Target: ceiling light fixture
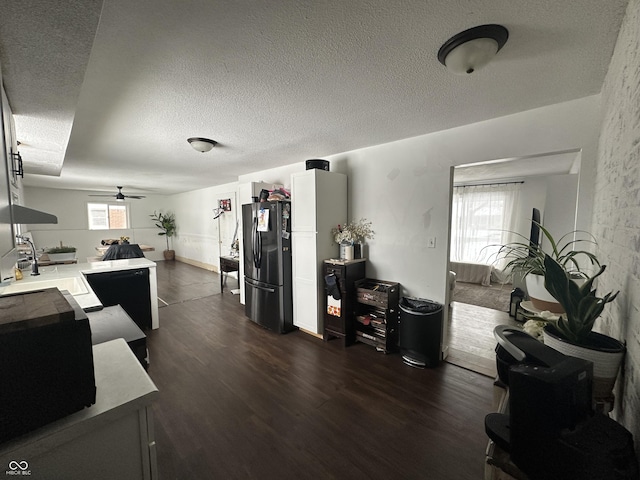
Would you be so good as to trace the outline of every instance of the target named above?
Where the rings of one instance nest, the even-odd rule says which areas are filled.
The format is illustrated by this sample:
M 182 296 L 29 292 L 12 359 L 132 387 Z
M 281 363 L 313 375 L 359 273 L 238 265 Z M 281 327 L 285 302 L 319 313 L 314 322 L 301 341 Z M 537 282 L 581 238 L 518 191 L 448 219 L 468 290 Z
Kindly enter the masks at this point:
M 455 74 L 460 75 L 470 74 L 486 65 L 506 43 L 509 33 L 504 26 L 493 24 L 474 27 L 459 33 L 445 42 L 438 51 L 438 60 Z
M 204 153 L 210 151 L 213 147 L 217 145 L 218 142 L 210 139 L 198 137 L 194 137 L 186 139 L 190 145 L 197 151 Z

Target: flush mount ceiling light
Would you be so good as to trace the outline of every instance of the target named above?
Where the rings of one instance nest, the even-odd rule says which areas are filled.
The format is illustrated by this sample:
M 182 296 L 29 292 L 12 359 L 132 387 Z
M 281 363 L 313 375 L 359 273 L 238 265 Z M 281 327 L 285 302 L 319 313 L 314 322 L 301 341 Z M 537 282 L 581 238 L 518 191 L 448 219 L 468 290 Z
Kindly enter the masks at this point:
M 508 31 L 504 26 L 493 24 L 474 27 L 459 33 L 445 42 L 438 51 L 438 60 L 455 74 L 461 75 L 470 74 L 486 65 L 506 43 L 509 35 Z
M 196 151 L 203 153 L 210 151 L 213 147 L 217 145 L 216 141 L 210 139 L 198 137 L 187 138 L 187 140 Z

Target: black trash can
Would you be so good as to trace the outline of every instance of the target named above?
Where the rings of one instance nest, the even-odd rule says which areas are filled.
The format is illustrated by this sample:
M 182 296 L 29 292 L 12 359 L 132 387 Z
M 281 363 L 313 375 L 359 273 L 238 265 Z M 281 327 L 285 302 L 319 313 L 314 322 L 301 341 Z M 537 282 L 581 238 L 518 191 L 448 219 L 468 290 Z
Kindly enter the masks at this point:
M 435 367 L 439 365 L 441 356 L 441 343 L 443 324 L 443 305 L 426 299 L 407 297 L 402 297 L 399 305 L 400 309 L 399 343 L 403 361 L 408 365 L 421 368 L 428 367 Z

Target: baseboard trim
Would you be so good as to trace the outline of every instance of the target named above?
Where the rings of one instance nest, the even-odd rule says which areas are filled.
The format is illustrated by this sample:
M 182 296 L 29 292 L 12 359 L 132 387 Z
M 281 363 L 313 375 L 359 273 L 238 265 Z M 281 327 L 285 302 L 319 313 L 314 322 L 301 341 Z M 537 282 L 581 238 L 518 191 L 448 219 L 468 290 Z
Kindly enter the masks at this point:
M 323 335 L 322 334 L 318 334 L 299 327 L 299 330 L 305 333 L 306 334 L 313 336 L 320 339 L 323 339 Z
M 176 254 L 175 260 L 184 263 L 211 271 L 219 273 L 218 267 L 207 263 L 201 262 L 184 257 L 178 256 Z

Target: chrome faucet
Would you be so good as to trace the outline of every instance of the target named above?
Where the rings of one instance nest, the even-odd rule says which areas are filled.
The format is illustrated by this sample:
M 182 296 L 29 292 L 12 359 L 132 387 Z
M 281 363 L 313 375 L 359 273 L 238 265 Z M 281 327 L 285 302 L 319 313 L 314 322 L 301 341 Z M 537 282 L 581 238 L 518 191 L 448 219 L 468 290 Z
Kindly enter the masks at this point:
M 32 250 L 33 263 L 32 264 L 32 270 L 31 275 L 34 276 L 40 275 L 39 271 L 38 270 L 38 265 L 36 251 L 35 247 L 33 243 L 30 238 L 23 235 L 17 235 L 16 238 L 21 241 L 29 244 Z

